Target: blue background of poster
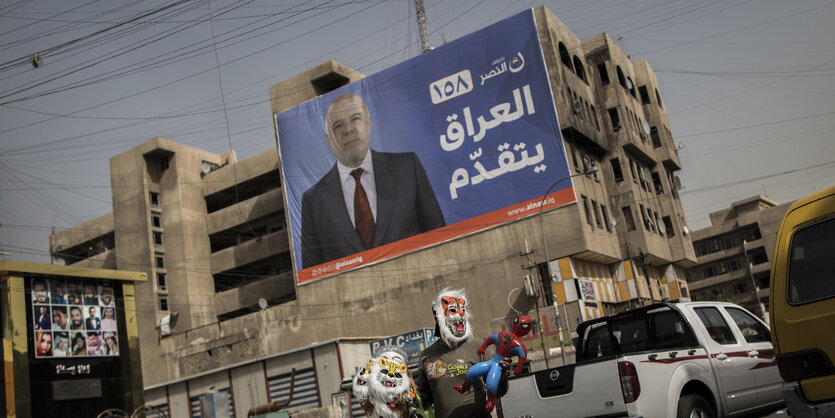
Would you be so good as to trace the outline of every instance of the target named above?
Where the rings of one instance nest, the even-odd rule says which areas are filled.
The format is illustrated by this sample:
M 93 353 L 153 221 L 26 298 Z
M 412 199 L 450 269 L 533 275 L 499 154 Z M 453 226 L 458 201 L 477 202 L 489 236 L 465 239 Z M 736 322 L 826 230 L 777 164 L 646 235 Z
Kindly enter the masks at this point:
M 553 181 L 569 174 L 546 70 L 543 60 L 532 11 L 528 10 L 419 56 L 328 93 L 276 115 L 279 144 L 291 232 L 297 263 L 300 259 L 301 209 L 302 194 L 330 170 L 336 160 L 326 141 L 324 117 L 328 107 L 335 98 L 349 92 L 360 95 L 368 105 L 373 124 L 370 147 L 374 150 L 386 152 L 415 152 L 424 166 L 446 221 L 449 225 L 541 196 Z M 524 102 L 532 101 L 535 111 L 523 104 L 522 116 L 490 128 L 478 143 L 468 134 L 456 150 L 443 150 L 440 136 L 449 134 L 449 115 L 456 115 L 456 121 L 465 126 L 464 108 L 469 108 L 474 133 L 479 130 L 479 116 L 489 123 L 497 113 L 517 112 L 514 89 Z M 472 89 L 465 94 L 434 104 L 431 97 L 432 83 L 466 70 L 471 73 L 471 84 L 456 78 L 456 87 Z M 470 179 L 480 173 L 473 165 L 481 162 L 484 171 L 491 172 L 494 178 L 456 188 L 457 198 L 452 197 L 450 186 L 456 170 L 465 169 Z M 537 154 L 536 144 L 541 144 L 542 160 L 530 165 L 518 164 L 512 169 L 502 169 L 498 161 L 513 152 L 513 158 L 519 163 L 527 152 L 530 162 Z M 560 183 L 554 191 L 572 187 L 572 181 L 568 180 Z M 528 98 L 522 91 L 527 84 L 530 93 Z M 525 149 L 513 148 L 519 143 L 525 143 Z

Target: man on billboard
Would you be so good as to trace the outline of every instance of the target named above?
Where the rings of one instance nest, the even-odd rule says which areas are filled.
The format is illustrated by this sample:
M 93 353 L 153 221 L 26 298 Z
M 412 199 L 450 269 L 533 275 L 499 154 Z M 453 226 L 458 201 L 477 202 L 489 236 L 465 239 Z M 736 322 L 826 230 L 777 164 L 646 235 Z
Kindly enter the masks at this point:
M 72 330 L 83 330 L 84 328 L 83 316 L 82 314 L 81 307 L 77 306 L 71 306 L 70 309 L 70 321 L 71 319 L 70 328 Z
M 344 94 L 333 101 L 327 111 L 325 121 L 327 142 L 338 160 L 332 169 L 303 194 L 301 239 L 302 267 L 306 268 L 396 241 L 444 226 L 444 217 L 423 167 L 414 152 L 390 153 L 378 152 L 370 149 L 372 122 L 368 107 L 362 98 L 354 94 Z

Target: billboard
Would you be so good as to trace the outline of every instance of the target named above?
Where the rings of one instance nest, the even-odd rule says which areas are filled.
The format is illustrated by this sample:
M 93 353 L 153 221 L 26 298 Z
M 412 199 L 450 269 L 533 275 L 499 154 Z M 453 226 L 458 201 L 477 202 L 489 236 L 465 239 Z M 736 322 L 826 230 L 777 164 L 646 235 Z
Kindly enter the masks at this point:
M 115 291 L 110 283 L 91 280 L 47 278 L 30 278 L 31 293 L 32 327 L 34 334 L 34 358 L 83 357 L 119 357 L 119 345 Z
M 543 194 L 555 180 L 570 175 L 532 10 L 528 10 L 436 49 L 275 115 L 284 188 L 298 284 L 304 283 L 446 241 L 537 213 Z M 571 180 L 560 183 L 545 200 L 546 209 L 576 201 Z

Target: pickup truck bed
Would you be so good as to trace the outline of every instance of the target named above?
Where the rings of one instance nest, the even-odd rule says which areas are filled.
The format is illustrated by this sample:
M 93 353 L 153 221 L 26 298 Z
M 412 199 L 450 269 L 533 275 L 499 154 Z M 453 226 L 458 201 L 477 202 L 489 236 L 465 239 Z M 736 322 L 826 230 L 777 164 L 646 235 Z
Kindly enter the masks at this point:
M 689 302 L 676 304 L 657 304 L 582 323 L 577 327 L 577 363 L 510 378 L 509 392 L 501 401 L 504 417 L 601 417 L 636 416 L 665 418 L 679 416 L 690 416 L 694 412 L 708 417 L 740 415 L 781 406 L 780 379 L 776 369 L 767 326 L 741 307 L 732 304 L 716 302 Z

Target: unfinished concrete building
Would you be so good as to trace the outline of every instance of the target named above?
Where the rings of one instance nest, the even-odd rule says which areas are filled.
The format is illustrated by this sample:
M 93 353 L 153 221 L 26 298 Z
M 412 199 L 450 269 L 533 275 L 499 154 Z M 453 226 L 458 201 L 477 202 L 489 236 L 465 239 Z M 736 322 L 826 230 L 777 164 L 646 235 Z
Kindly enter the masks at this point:
M 686 274 L 693 298 L 697 300 L 721 300 L 733 302 L 743 306 L 767 321 L 767 313 L 769 297 L 769 282 L 774 249 L 780 224 L 782 219 L 792 202 L 780 204 L 766 197 L 759 195 L 732 203 L 730 207 L 710 214 L 711 226 L 693 232 L 692 237 L 697 257 L 697 264 L 687 269 Z M 765 308 L 765 315 L 761 314 Z

